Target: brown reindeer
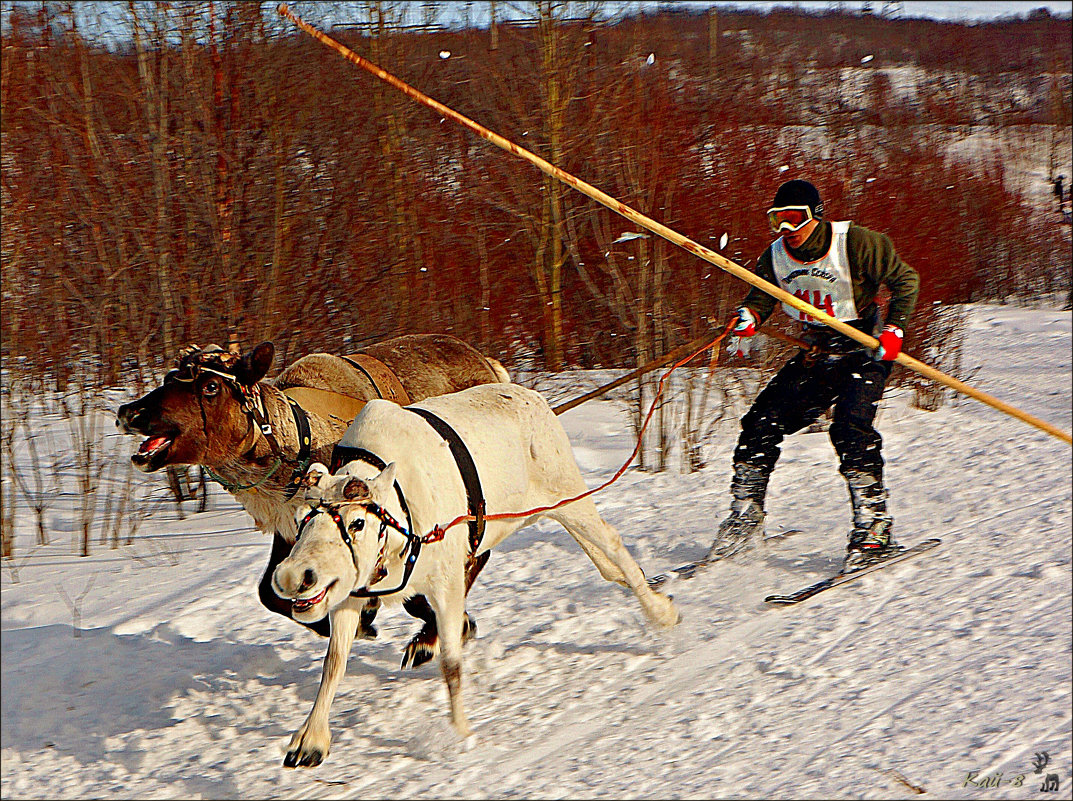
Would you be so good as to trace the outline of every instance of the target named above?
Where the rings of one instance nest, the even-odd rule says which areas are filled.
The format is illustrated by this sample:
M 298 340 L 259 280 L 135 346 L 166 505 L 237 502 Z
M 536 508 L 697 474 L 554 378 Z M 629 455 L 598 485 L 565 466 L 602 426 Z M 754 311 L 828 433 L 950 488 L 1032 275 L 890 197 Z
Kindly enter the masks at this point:
M 345 358 L 318 352 L 298 359 L 272 380 L 264 380 L 274 359 L 274 345 L 265 341 L 243 356 L 216 346 L 185 348 L 161 385 L 143 397 L 119 408 L 116 425 L 124 432 L 146 437 L 131 461 L 138 469 L 150 473 L 172 465 L 199 465 L 239 501 L 261 530 L 275 533 L 270 558 L 259 587 L 260 601 L 270 610 L 291 618 L 290 605 L 280 600 L 269 586 L 276 565 L 290 554 L 297 532 L 293 514 L 301 499 L 295 497 L 300 480 L 311 462 L 330 463 L 333 448 L 355 415 L 369 399 L 384 398 L 404 404 L 482 384 L 511 381 L 502 365 L 454 337 L 443 335 L 406 335 L 375 344 Z M 438 640 L 435 616 L 423 597 L 414 597 L 405 607 L 425 624 L 404 650 L 403 666 L 418 666 L 437 654 Z M 376 636 L 372 621 L 379 605 L 373 602 L 363 611 L 359 636 Z M 486 559 L 470 564 L 467 578 L 471 585 Z M 326 619 L 308 627 L 325 637 L 330 633 Z M 475 629 L 471 619 L 467 618 L 469 637 Z

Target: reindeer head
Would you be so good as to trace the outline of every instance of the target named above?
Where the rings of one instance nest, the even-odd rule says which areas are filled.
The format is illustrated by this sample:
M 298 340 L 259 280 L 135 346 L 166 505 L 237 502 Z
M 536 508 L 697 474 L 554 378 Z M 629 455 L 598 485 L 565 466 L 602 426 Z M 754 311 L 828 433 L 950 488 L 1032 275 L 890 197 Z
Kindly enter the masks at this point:
M 400 551 L 404 542 L 402 536 L 383 524 L 383 511 L 387 504 L 397 505 L 394 485 L 396 468 L 393 462 L 374 478 L 363 479 L 353 474 L 354 470 L 368 469 L 367 465 L 350 464 L 333 477 L 322 464 L 314 463 L 303 480 L 306 486 L 304 502 L 297 510 L 298 538 L 289 556 L 278 565 L 273 575 L 272 586 L 277 595 L 292 602 L 292 615 L 297 620 L 307 623 L 319 620 L 344 601 L 352 590 L 369 585 L 382 576 L 378 574 L 388 549 Z
M 148 437 L 132 457 L 133 465 L 145 472 L 152 472 L 169 465 L 192 464 L 215 467 L 231 462 L 242 455 L 242 446 L 250 447 L 252 421 L 243 407 L 247 394 L 266 375 L 274 357 L 274 345 L 265 341 L 244 356 L 213 345 L 203 348 L 191 345 L 180 352 L 176 369 L 166 375 L 162 385 L 141 398 L 118 408 L 116 425 L 125 433 L 137 433 Z

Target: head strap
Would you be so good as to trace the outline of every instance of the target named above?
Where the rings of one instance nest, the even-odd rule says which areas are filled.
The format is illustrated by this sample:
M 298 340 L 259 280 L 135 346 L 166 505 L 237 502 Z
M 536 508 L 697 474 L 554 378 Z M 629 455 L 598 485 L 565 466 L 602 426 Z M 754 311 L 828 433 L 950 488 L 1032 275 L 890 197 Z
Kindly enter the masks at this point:
M 273 427 L 267 417 L 259 383 L 249 384 L 239 378 L 238 369 L 241 362 L 241 355 L 213 344 L 203 348 L 195 344 L 182 348 L 176 360 L 176 369 L 170 374 L 173 379 L 183 382 L 194 382 L 203 372 L 218 376 L 238 393 L 241 407 L 268 442 L 276 461 L 268 473 L 255 483 L 247 485 L 231 485 L 211 471 L 206 472 L 229 491 L 247 490 L 261 486 L 273 475 L 285 459 L 282 448 L 274 434 Z M 297 492 L 311 456 L 311 432 L 308 417 L 304 411 L 294 400 L 284 395 L 292 413 L 298 439 L 299 452 L 295 460 L 295 468 L 286 486 L 285 499 L 290 501 Z

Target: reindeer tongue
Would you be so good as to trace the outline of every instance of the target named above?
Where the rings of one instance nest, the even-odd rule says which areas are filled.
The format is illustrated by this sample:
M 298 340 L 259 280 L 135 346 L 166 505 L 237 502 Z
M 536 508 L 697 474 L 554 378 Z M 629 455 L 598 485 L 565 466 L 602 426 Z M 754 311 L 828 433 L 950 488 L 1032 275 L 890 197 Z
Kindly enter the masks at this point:
M 150 453 L 169 441 L 167 437 L 163 436 L 154 436 L 144 441 L 139 448 L 139 453 Z

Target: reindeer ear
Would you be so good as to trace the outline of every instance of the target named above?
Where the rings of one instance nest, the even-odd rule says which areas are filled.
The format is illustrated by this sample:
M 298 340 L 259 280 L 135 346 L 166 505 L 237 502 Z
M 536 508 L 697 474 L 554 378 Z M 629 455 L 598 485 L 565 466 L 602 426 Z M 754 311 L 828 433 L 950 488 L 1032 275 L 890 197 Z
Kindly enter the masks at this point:
M 358 478 L 350 478 L 346 483 L 342 491 L 343 497 L 347 500 L 362 500 L 370 497 L 369 486 L 362 480 Z
M 264 378 L 272 364 L 274 357 L 274 344 L 267 341 L 259 344 L 248 354 L 243 356 L 236 370 L 237 376 L 242 383 L 248 386 L 255 384 Z
M 371 481 L 370 488 L 371 497 L 382 498 L 388 497 L 393 490 L 397 471 L 396 463 L 392 462 L 386 466 L 382 472 Z M 377 502 L 384 503 L 381 500 Z
M 323 496 L 323 479 L 330 475 L 326 467 L 320 463 L 313 463 L 309 468 L 303 477 L 301 482 L 301 486 L 306 487 L 304 497 L 307 502 L 314 504 L 320 502 Z
M 322 463 L 316 462 L 311 464 L 302 479 L 302 486 L 309 487 L 318 486 L 322 479 L 330 475 L 328 469 Z

